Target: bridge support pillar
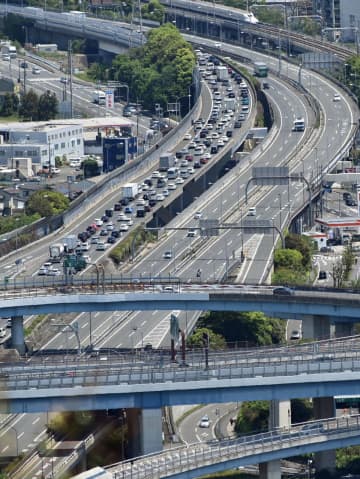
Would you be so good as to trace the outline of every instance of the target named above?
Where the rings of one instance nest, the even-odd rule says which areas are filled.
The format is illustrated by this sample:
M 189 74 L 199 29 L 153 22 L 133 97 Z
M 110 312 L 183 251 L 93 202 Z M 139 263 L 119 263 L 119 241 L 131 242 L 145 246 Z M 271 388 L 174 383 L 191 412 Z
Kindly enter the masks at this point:
M 320 398 L 313 398 L 313 405 L 314 415 L 315 419 L 319 419 L 326 418 L 335 417 L 336 414 L 334 402 L 334 397 L 322 397 Z M 330 472 L 335 472 L 335 450 L 329 450 L 315 453 L 315 466 L 317 471 L 323 470 L 327 470 Z
M 326 317 L 318 316 L 309 316 L 303 318 L 302 323 L 302 335 L 304 339 L 315 339 L 313 340 L 327 339 L 331 338 L 335 336 L 335 324 L 331 323 L 330 318 Z
M 128 435 L 129 451 L 130 457 L 135 457 L 161 451 L 163 447 L 162 442 L 162 409 L 144 409 L 134 408 L 127 410 Z
M 269 428 L 272 429 L 278 427 L 289 427 L 291 423 L 291 404 L 289 400 L 283 401 L 274 400 L 270 402 L 269 424 Z M 271 462 L 263 463 L 259 464 L 260 479 L 281 479 L 281 467 L 280 460 L 270 461 Z
M 15 317 L 11 317 L 11 343 L 13 348 L 17 350 L 20 354 L 25 354 L 26 347 L 25 346 L 24 335 L 23 320 L 23 316 L 13 316 Z

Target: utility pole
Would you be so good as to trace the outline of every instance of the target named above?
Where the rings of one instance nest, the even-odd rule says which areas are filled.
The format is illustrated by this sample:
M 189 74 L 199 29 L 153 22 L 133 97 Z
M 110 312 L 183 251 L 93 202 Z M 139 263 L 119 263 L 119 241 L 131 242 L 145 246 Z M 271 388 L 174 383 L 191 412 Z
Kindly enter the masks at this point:
M 72 120 L 73 116 L 73 72 L 72 51 L 72 40 L 69 40 L 68 45 L 68 69 L 69 73 L 70 93 L 70 117 Z

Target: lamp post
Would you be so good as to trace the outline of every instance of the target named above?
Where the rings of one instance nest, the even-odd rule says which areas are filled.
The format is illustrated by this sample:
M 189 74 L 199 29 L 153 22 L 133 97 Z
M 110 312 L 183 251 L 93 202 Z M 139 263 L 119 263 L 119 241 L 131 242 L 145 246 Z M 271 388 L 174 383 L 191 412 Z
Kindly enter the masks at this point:
M 281 195 L 279 192 L 278 196 L 279 200 L 279 228 L 281 231 L 282 223 L 282 206 Z

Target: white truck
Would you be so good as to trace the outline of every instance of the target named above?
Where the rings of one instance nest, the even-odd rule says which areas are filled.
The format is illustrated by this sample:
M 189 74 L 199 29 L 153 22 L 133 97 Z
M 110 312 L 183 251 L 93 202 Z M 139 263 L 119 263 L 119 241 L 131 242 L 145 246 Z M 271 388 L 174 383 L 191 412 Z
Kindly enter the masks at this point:
M 93 90 L 93 96 L 92 94 L 93 101 L 95 104 L 104 105 L 106 104 L 106 95 L 104 91 L 99 90 L 95 90 L 94 92 Z
M 216 70 L 217 79 L 220 81 L 229 79 L 229 75 L 227 67 L 222 65 L 218 65 L 220 66 L 216 66 L 215 70 Z
M 138 190 L 138 184 L 136 183 L 130 183 L 123 185 L 121 189 L 121 199 L 125 199 L 125 198 L 131 201 L 137 197 L 139 191 Z
M 224 98 L 223 102 L 224 108 L 224 110 L 230 110 L 235 111 L 236 107 L 236 105 L 235 98 Z
M 166 171 L 170 168 L 174 167 L 176 165 L 177 161 L 175 155 L 169 152 L 166 152 L 161 155 L 160 154 L 159 165 L 159 171 Z
M 64 249 L 66 253 L 74 253 L 79 243 L 79 241 L 76 235 L 68 235 L 67 237 L 63 238 L 63 243 Z
M 60 263 L 64 253 L 64 245 L 61 243 L 56 243 L 49 246 L 50 258 L 50 262 L 53 263 Z
M 11 43 L 6 42 L 5 44 L 2 44 L 1 48 L 1 52 L 2 56 L 8 56 L 11 58 L 16 58 L 17 54 L 16 46 L 9 44 Z

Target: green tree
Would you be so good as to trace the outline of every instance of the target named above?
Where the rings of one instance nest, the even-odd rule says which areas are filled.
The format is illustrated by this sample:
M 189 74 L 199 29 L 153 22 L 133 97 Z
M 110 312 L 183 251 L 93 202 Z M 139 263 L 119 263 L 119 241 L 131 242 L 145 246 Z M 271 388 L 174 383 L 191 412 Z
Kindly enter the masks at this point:
M 96 160 L 90 159 L 83 161 L 83 163 L 84 177 L 87 178 L 99 175 L 101 172 L 100 168 Z
M 40 96 L 38 103 L 38 120 L 43 121 L 47 121 L 47 120 L 55 118 L 58 112 L 58 101 L 55 93 L 48 90 Z
M 188 338 L 187 343 L 187 347 L 197 348 L 201 348 L 205 346 L 203 336 L 205 334 L 207 334 L 209 338 L 209 349 L 213 350 L 226 349 L 226 343 L 224 338 L 222 335 L 214 333 L 211 329 L 205 328 L 197 328 L 195 332 Z
M 211 329 L 214 333 L 223 335 L 226 341 L 231 343 L 238 342 L 246 342 L 252 345 L 264 345 L 277 344 L 285 341 L 285 333 L 286 325 L 284 321 L 274 318 L 267 317 L 261 312 L 211 312 L 205 315 L 200 319 L 198 324 L 199 328 L 205 327 Z
M 146 4 L 142 5 L 141 10 L 143 18 L 145 18 L 162 23 L 165 13 L 165 9 L 160 3 L 158 0 L 148 0 L 150 1 Z
M 302 263 L 303 259 L 301 252 L 291 249 L 279 249 L 275 251 L 274 258 L 274 264 L 275 268 L 284 268 L 291 269 L 295 271 L 300 271 L 304 268 Z
M 314 419 L 313 411 L 313 407 L 312 402 L 308 399 L 292 399 L 291 402 L 291 422 L 296 423 L 305 422 Z
M 286 249 L 292 249 L 298 251 L 302 254 L 302 264 L 304 268 L 310 268 L 311 266 L 312 251 L 314 250 L 313 244 L 310 238 L 300 235 L 289 233 L 285 239 L 285 245 Z
M 304 285 L 308 283 L 308 276 L 305 271 L 301 270 L 294 270 L 290 268 L 277 268 L 275 272 L 273 273 L 272 278 L 272 285 L 287 285 L 291 286 L 300 285 Z
M 26 214 L 30 215 L 38 213 L 42 217 L 49 217 L 60 213 L 67 209 L 69 204 L 69 200 L 66 196 L 61 193 L 48 190 L 41 190 L 32 194 L 28 200 L 26 204 Z
M 239 434 L 243 434 L 254 433 L 267 430 L 268 429 L 269 409 L 270 404 L 269 401 L 246 401 L 241 404 L 241 406 L 236 422 L 235 427 L 235 431 Z
M 32 89 L 22 96 L 20 105 L 19 110 L 19 115 L 23 120 L 28 121 L 34 121 L 38 119 L 39 103 L 39 99 L 35 91 Z
M 19 103 L 18 96 L 13 93 L 6 93 L 4 97 L 3 103 L 1 109 L 1 116 L 9 116 L 13 114 L 17 111 Z

